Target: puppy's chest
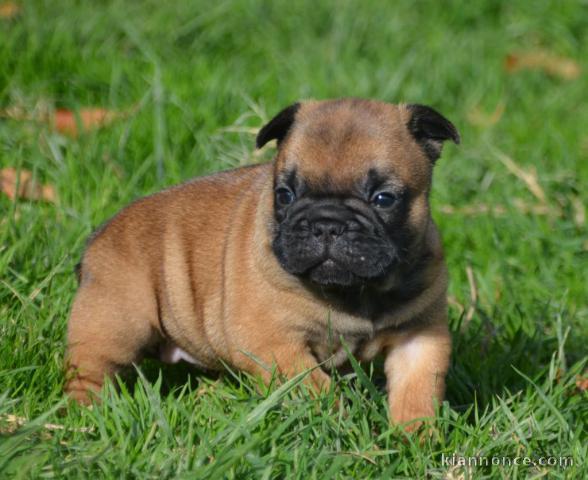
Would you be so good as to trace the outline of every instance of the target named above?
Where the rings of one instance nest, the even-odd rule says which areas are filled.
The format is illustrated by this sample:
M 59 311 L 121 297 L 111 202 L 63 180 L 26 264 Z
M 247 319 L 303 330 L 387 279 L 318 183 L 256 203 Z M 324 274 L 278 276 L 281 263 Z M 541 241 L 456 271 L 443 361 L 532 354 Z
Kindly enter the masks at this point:
M 395 335 L 399 330 L 410 324 L 412 314 L 408 315 L 402 314 L 402 303 L 394 303 L 390 302 L 377 309 L 373 301 L 366 304 L 358 303 L 359 307 L 354 309 L 353 313 L 349 313 L 339 310 L 330 310 L 326 316 L 323 310 L 320 315 L 315 316 L 313 321 L 306 324 L 308 345 L 319 362 L 325 362 L 325 366 L 340 366 L 348 361 L 348 352 L 361 361 L 371 361 Z M 400 307 L 400 314 L 396 310 Z
M 379 351 L 371 347 L 374 342 L 376 333 L 372 322 L 368 320 L 343 318 L 334 318 L 325 325 L 313 329 L 307 333 L 308 345 L 318 362 L 323 363 L 326 368 L 340 366 L 348 361 L 348 352 L 361 360 L 371 360 Z

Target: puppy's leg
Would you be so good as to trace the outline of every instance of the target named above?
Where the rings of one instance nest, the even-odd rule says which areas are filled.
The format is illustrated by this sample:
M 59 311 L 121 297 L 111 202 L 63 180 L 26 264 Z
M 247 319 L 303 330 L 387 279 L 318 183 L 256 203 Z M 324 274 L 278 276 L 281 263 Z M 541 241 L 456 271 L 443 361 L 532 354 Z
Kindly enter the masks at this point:
M 445 322 L 431 326 L 424 330 L 404 333 L 394 337 L 392 344 L 387 353 L 385 361 L 385 370 L 387 378 L 389 407 L 392 423 L 403 424 L 422 417 L 433 417 L 435 402 L 442 402 L 445 386 L 445 378 L 448 368 L 452 342 Z M 407 426 L 407 431 L 418 427 L 419 422 L 414 422 Z
M 288 378 L 292 378 L 302 372 L 312 369 L 312 370 L 305 379 L 304 383 L 312 388 L 315 393 L 328 391 L 331 381 L 330 376 L 321 369 L 316 359 L 309 349 L 306 345 L 288 345 L 274 351 L 273 358 L 279 372 Z
M 289 379 L 305 371 L 312 369 L 303 382 L 316 393 L 328 391 L 331 381 L 330 376 L 320 368 L 316 359 L 305 344 L 294 343 L 272 345 L 271 352 L 267 352 L 267 347 L 258 350 L 260 354 L 242 349 L 234 356 L 238 367 L 255 375 L 260 375 L 267 385 L 272 381 L 272 369 L 276 369 L 278 373 Z
M 67 382 L 65 390 L 70 397 L 81 403 L 90 403 L 91 394 L 100 390 L 106 376 L 112 376 L 123 368 L 140 360 L 141 352 L 153 341 L 154 332 L 145 316 L 145 304 L 139 304 L 134 308 L 127 298 L 123 297 L 121 291 L 114 292 L 94 282 L 81 286 L 73 306 L 68 328 L 68 349 L 66 357 Z

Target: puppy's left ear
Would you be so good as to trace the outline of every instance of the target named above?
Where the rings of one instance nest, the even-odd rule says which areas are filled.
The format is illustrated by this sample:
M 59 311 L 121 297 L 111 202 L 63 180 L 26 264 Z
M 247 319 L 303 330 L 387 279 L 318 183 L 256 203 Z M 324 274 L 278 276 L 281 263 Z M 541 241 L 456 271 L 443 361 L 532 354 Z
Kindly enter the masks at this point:
M 415 104 L 406 105 L 411 116 L 407 126 L 410 132 L 423 149 L 428 157 L 433 162 L 439 158 L 442 150 L 443 142 L 447 140 L 451 140 L 456 144 L 460 144 L 460 136 L 455 126 L 449 120 L 432 108 L 423 105 Z
M 276 139 L 279 145 L 286 136 L 294 122 L 296 113 L 300 107 L 300 103 L 298 102 L 287 107 L 280 112 L 264 126 L 260 130 L 256 138 L 256 147 L 259 148 L 263 147 L 266 143 L 273 139 Z

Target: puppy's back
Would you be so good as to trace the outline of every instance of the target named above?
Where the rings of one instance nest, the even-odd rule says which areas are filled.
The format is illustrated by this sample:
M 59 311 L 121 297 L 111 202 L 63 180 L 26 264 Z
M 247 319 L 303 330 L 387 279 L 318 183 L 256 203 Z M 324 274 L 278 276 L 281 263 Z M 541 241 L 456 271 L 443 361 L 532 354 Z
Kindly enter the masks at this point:
M 197 245 L 199 250 L 207 252 L 207 257 L 213 256 L 222 246 L 207 239 L 214 238 L 225 238 L 222 234 L 214 236 L 214 231 L 225 231 L 229 226 L 232 213 L 252 189 L 262 188 L 260 180 L 271 173 L 271 164 L 261 164 L 222 172 L 198 178 L 137 200 L 119 212 L 95 231 L 89 238 L 80 266 L 79 274 L 81 284 L 94 279 L 99 275 L 124 275 L 125 271 L 136 273 L 149 268 L 152 278 L 157 278 L 158 263 L 162 254 L 162 239 L 173 230 L 174 236 Z

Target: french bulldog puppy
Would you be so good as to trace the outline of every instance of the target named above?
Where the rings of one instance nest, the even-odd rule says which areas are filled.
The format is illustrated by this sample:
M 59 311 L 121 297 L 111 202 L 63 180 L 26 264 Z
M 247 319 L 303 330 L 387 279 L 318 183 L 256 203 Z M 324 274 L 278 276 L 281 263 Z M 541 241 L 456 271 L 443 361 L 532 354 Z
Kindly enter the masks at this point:
M 436 111 L 423 105 L 395 105 L 371 100 L 345 99 L 296 103 L 277 114 L 257 135 L 257 148 L 277 139 L 278 149 L 274 161 L 202 177 L 133 202 L 91 236 L 79 269 L 80 284 L 69 319 L 66 393 L 84 404 L 102 387 L 104 380 L 156 350 L 164 361 L 187 360 L 204 369 L 222 369 L 224 363 L 270 381 L 276 370 L 288 378 L 311 368 L 305 381 L 318 390 L 329 387 L 329 369 L 348 362 L 347 348 L 362 362 L 384 354 L 391 422 L 404 423 L 434 415 L 434 402 L 442 400 L 451 347 L 447 323 L 447 275 L 439 233 L 430 215 L 429 202 L 433 167 L 446 140 L 461 141 L 455 126 Z

